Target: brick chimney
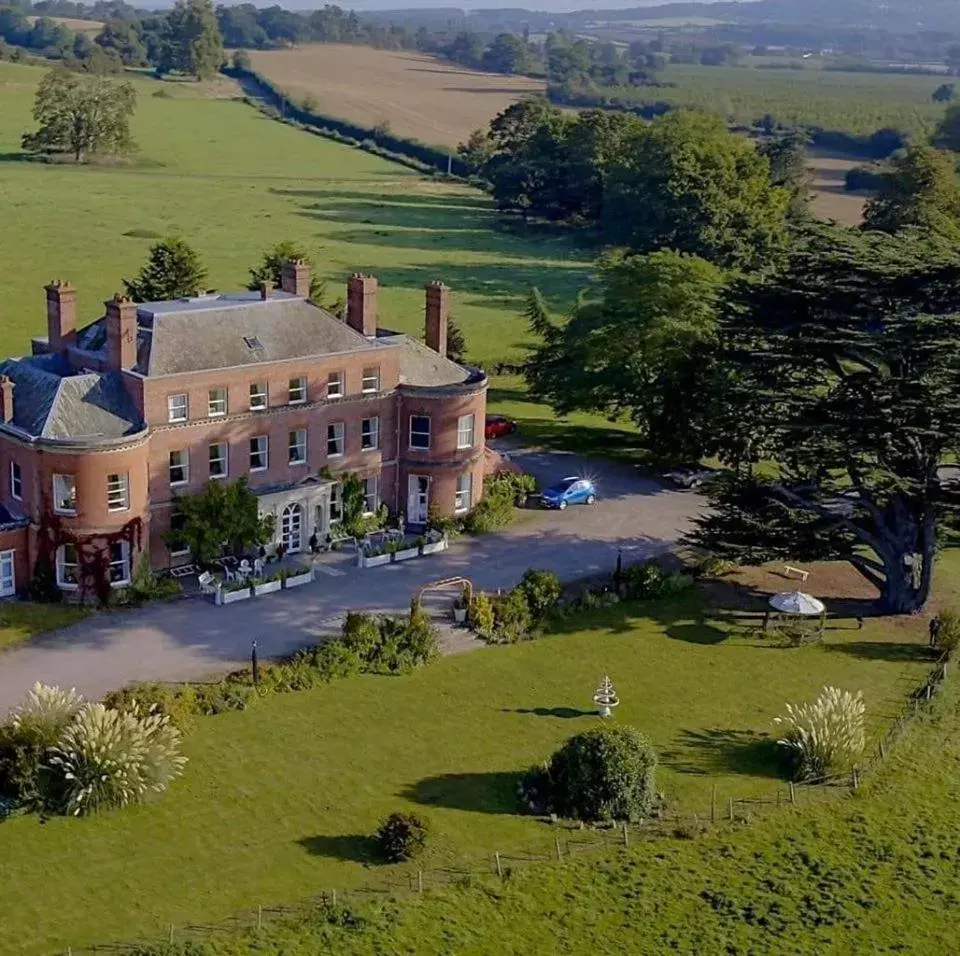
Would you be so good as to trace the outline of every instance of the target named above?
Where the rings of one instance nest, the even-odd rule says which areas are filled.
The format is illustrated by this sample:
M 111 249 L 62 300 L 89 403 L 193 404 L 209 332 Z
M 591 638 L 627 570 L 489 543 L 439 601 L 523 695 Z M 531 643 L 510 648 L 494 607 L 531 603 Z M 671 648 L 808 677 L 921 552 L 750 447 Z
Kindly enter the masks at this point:
M 347 285 L 347 322 L 349 326 L 361 334 L 371 338 L 375 337 L 377 329 L 377 306 L 376 302 L 378 283 L 376 278 L 372 276 L 366 276 L 360 273 L 355 273 L 349 277 Z
M 63 352 L 68 347 L 76 344 L 76 290 L 69 282 L 62 280 L 54 280 L 45 287 L 46 299 L 48 335 L 49 349 L 54 352 Z
M 281 288 L 283 292 L 300 297 L 309 297 L 310 285 L 310 270 L 308 264 L 303 260 L 286 260 L 281 263 Z
M 106 309 L 107 350 L 109 368 L 116 371 L 133 368 L 137 360 L 137 305 L 130 299 L 118 293 L 105 303 Z
M 14 415 L 13 395 L 14 391 L 14 382 L 5 374 L 0 377 L 0 421 L 7 423 L 12 422 Z
M 450 289 L 439 281 L 432 281 L 425 285 L 426 294 L 425 321 L 425 340 L 428 347 L 446 358 L 447 352 Z
M 270 298 L 273 287 L 272 281 L 267 280 L 260 283 L 259 289 L 260 293 L 260 297 L 263 302 Z

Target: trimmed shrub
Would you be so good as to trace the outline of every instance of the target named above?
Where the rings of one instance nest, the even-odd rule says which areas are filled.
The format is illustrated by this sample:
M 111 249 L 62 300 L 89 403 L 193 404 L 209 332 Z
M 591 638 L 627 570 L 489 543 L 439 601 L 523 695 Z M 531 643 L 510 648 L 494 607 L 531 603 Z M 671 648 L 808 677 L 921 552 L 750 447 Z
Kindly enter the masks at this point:
M 429 832 L 429 826 L 426 820 L 412 813 L 396 812 L 385 819 L 378 829 L 375 837 L 379 851 L 386 861 L 394 863 L 412 860 L 421 854 L 425 847 Z
M 847 769 L 862 755 L 866 744 L 864 721 L 865 705 L 861 693 L 853 694 L 835 687 L 824 687 L 816 701 L 811 704 L 786 705 L 786 714 L 775 718 L 773 722 L 783 728 L 783 737 L 776 742 L 788 753 L 795 779 L 816 778 Z
M 473 534 L 482 534 L 496 531 L 508 526 L 514 520 L 514 507 L 512 498 L 501 495 L 486 494 L 463 519 L 464 531 Z
M 495 617 L 493 605 L 488 596 L 483 592 L 475 591 L 471 600 L 468 615 L 468 621 L 471 628 L 484 640 L 488 640 L 492 638 L 495 626 Z
M 170 722 L 181 731 L 186 730 L 193 719 L 201 714 L 196 691 L 190 684 L 168 685 L 157 683 L 135 683 L 121 689 L 109 692 L 100 699 L 106 707 L 129 713 L 157 713 L 170 718 Z
M 358 656 L 361 660 L 366 661 L 370 659 L 381 640 L 380 627 L 377 621 L 372 615 L 356 612 L 349 612 L 342 628 L 342 637 L 343 645 Z
M 180 754 L 180 733 L 165 716 L 155 713 L 139 718 L 135 714 L 109 709 L 101 704 L 87 704 L 64 730 L 57 745 L 51 750 L 48 765 L 53 773 L 59 777 L 63 788 L 61 810 L 68 815 L 78 816 L 142 801 L 151 793 L 164 791 L 172 780 L 181 774 L 187 758 Z
M 544 811 L 587 822 L 638 821 L 651 815 L 660 804 L 655 785 L 656 755 L 648 739 L 631 727 L 601 726 L 572 737 L 553 756 L 547 766 L 534 769 L 528 777 L 525 791 L 531 804 L 539 802 Z
M 953 610 L 944 610 L 939 613 L 940 629 L 938 637 L 939 647 L 943 652 L 953 654 L 960 645 L 960 614 Z
M 622 573 L 621 579 L 624 596 L 634 600 L 653 600 L 671 597 L 685 592 L 693 586 L 693 577 L 683 572 L 666 572 L 655 560 L 627 567 Z
M 531 616 L 538 622 L 544 620 L 557 604 L 561 595 L 561 585 L 556 574 L 548 570 L 529 569 L 524 574 L 519 587 L 525 595 Z
M 493 643 L 514 643 L 529 639 L 532 635 L 534 624 L 525 592 L 519 586 L 512 589 L 493 605 L 494 617 Z

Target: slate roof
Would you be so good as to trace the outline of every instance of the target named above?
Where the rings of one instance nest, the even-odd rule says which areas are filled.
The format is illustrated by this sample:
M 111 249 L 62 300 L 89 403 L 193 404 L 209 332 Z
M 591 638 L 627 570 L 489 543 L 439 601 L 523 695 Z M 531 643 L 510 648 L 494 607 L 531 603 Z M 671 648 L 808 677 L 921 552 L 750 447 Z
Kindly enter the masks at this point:
M 12 425 L 36 438 L 83 440 L 117 439 L 141 431 L 145 425 L 132 403 L 117 372 L 72 374 L 55 354 L 0 361 L 0 374 L 8 376 L 14 383 Z
M 319 355 L 361 351 L 378 346 L 326 311 L 302 298 L 275 291 L 265 302 L 257 292 L 200 295 L 196 298 L 139 304 L 138 309 L 138 356 L 136 370 L 150 377 L 245 366 Z M 79 332 L 78 343 L 84 349 L 101 352 L 107 345 L 103 318 Z M 255 340 L 260 347 L 252 347 L 247 340 Z
M 397 335 L 392 337 L 399 342 L 401 348 L 400 359 L 400 384 L 424 387 L 436 387 L 462 384 L 470 380 L 476 373 L 439 354 L 425 345 L 405 335 Z

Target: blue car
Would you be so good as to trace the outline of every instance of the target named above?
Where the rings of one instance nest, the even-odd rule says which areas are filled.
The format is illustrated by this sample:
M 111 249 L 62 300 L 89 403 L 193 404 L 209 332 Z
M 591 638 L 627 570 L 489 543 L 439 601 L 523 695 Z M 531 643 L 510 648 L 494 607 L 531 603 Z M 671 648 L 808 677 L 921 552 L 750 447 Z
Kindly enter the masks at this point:
M 563 510 L 570 504 L 592 504 L 596 501 L 597 493 L 595 485 L 591 480 L 575 476 L 568 477 L 545 489 L 542 495 L 542 502 L 546 508 Z

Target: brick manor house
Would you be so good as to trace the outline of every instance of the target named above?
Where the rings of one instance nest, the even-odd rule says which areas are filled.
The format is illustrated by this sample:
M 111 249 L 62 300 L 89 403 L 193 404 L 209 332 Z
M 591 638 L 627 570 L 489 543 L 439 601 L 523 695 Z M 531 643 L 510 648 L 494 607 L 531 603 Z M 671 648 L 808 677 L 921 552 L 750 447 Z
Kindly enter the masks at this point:
M 377 279 L 357 274 L 348 279 L 346 320 L 342 321 L 309 300 L 310 271 L 304 262 L 283 263 L 281 289 L 221 294 L 211 292 L 184 299 L 138 304 L 118 295 L 107 302 L 104 316 L 78 329 L 75 288 L 60 280 L 46 286 L 48 337 L 33 340 L 33 355 L 0 361 L 0 597 L 26 587 L 39 557 L 55 569 L 57 587 L 67 593 L 127 584 L 143 551 L 158 570 L 187 560 L 189 555 L 170 553 L 163 537 L 177 521 L 175 496 L 200 490 L 209 479 L 229 481 L 245 475 L 259 498 L 261 514 L 275 515 L 275 536 L 292 552 L 305 549 L 313 531 L 322 537 L 342 516 L 337 472 L 354 472 L 363 479 L 370 513 L 382 503 L 414 525 L 424 523 L 431 506 L 448 515 L 466 512 L 482 493 L 487 377 L 480 371 L 457 364 L 445 356 L 450 290 L 438 281 L 425 285 L 425 342 L 377 327 Z

